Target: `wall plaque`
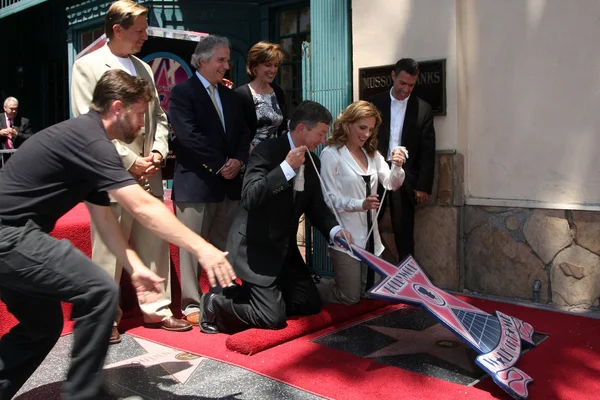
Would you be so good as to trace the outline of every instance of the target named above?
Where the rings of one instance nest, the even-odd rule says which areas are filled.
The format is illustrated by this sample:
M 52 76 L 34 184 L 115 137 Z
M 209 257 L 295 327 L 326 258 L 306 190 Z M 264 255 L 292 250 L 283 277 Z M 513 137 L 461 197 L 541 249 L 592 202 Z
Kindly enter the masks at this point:
M 446 59 L 439 60 L 419 61 L 420 74 L 413 92 L 413 94 L 428 102 L 432 108 L 433 115 L 446 115 Z M 359 68 L 359 99 L 366 99 L 374 95 L 385 91 L 389 91 L 393 84 L 391 74 L 394 68 L 394 64 L 388 65 L 364 68 Z

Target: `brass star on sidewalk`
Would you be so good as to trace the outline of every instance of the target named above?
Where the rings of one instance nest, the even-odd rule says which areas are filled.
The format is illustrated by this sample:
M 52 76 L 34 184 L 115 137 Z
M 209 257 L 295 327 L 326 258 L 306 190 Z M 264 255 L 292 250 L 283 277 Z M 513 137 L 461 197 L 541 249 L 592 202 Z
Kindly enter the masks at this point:
M 397 340 L 397 341 L 383 348 L 365 356 L 365 358 L 375 358 L 379 357 L 425 353 L 471 372 L 477 372 L 466 351 L 466 345 L 461 342 L 457 341 L 456 336 L 440 324 L 436 324 L 423 330 L 417 330 L 393 328 L 367 325 L 374 330 Z
M 104 369 L 112 369 L 127 366 L 138 366 L 149 367 L 159 365 L 176 380 L 184 385 L 190 377 L 205 358 L 189 353 L 142 339 L 133 337 L 133 339 L 149 353 L 104 366 Z

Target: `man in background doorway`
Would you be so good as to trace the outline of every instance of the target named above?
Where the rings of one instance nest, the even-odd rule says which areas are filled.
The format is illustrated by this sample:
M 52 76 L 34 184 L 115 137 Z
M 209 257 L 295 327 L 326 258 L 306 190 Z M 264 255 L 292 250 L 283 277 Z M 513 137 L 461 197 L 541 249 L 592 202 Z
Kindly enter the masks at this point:
M 19 115 L 18 111 L 19 103 L 15 97 L 9 97 L 4 100 L 3 107 L 4 111 L 1 115 L 0 120 L 0 140 L 1 148 L 5 150 L 17 149 L 24 141 L 33 135 L 33 132 L 29 123 L 29 120 Z

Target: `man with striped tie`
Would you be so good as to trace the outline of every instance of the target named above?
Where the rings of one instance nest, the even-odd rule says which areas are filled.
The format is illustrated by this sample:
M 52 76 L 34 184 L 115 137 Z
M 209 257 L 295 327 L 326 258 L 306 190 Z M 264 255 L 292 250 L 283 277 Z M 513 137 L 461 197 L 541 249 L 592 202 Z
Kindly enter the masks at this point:
M 18 108 L 19 104 L 17 99 L 13 97 L 9 97 L 5 99 L 3 106 L 4 111 L 1 115 L 0 122 L 0 144 L 2 145 L 2 149 L 7 150 L 16 149 L 27 139 L 33 135 L 33 133 L 28 119 L 18 115 Z

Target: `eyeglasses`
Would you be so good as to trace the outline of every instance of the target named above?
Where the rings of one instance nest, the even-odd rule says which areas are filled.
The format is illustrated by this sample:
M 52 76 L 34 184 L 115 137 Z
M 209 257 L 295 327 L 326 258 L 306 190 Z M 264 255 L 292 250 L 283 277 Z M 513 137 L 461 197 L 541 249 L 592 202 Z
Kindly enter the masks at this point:
M 18 107 L 11 107 L 5 106 L 5 108 L 4 106 L 5 110 L 9 110 L 13 112 L 16 112 L 18 109 Z

